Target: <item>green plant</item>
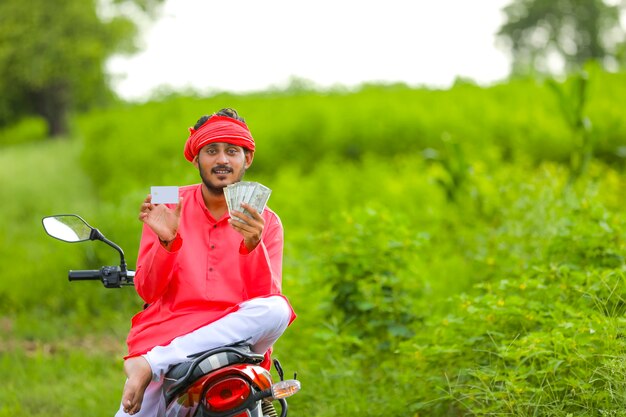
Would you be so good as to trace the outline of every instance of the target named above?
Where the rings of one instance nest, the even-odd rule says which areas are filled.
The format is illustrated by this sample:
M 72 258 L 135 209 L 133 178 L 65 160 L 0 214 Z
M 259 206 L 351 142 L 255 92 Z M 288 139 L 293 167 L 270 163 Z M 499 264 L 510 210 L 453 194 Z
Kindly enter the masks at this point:
M 591 121 L 587 115 L 585 110 L 588 100 L 588 89 L 589 77 L 587 72 L 582 71 L 577 73 L 568 80 L 569 87 L 569 91 L 566 91 L 567 85 L 560 85 L 552 79 L 548 80 L 548 85 L 557 96 L 561 114 L 570 130 L 574 144 L 570 159 L 570 182 L 574 181 L 582 175 L 586 170 L 593 154 L 593 133 Z
M 376 356 L 392 349 L 399 340 L 406 340 L 414 335 L 413 326 L 416 316 L 413 311 L 413 304 L 420 295 L 420 274 L 411 260 L 416 257 L 424 243 L 419 234 L 411 233 L 409 228 L 394 227 L 400 219 L 382 209 L 360 208 L 335 219 L 332 231 L 322 237 L 320 246 L 330 248 L 332 252 L 323 256 L 323 279 L 330 287 L 332 301 L 329 306 L 329 315 L 340 320 L 339 329 L 349 335 L 355 345 L 351 350 L 366 351 L 369 344 L 373 344 L 375 348 L 371 355 Z M 392 235 L 388 234 L 392 230 L 396 232 Z

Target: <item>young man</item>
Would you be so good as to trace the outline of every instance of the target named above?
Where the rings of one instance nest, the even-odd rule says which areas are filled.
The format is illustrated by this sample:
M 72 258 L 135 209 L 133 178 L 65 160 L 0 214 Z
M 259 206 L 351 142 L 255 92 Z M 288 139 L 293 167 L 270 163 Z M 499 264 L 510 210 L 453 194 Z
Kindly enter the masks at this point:
M 184 150 L 185 157 L 199 170 L 202 183 L 179 188 L 179 203 L 175 205 L 152 204 L 150 194 L 141 206 L 139 220 L 144 223 L 135 276 L 136 290 L 148 307 L 134 317 L 127 342 L 129 350 L 124 366 L 127 378 L 117 416 L 134 415 L 147 416 L 164 415 L 165 405 L 162 400 L 162 377 L 169 367 L 185 360 L 190 355 L 223 345 L 247 339 L 254 352 L 269 355 L 270 348 L 296 316 L 286 298 L 281 295 L 283 231 L 279 217 L 267 207 L 261 214 L 250 206 L 242 203 L 242 211 L 229 214 L 223 191 L 227 185 L 240 181 L 253 161 L 255 142 L 244 120 L 232 109 L 223 109 L 210 117 L 204 115 L 192 129 Z M 244 208 L 251 216 L 243 213 Z

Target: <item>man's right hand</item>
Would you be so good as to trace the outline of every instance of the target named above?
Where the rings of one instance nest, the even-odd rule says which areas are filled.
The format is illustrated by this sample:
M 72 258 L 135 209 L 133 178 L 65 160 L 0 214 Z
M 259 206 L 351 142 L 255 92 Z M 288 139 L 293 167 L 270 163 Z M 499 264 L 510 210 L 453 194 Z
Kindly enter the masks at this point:
M 164 204 L 151 204 L 152 197 L 149 193 L 141 206 L 138 218 L 155 232 L 161 241 L 167 242 L 171 242 L 176 236 L 179 224 L 181 208 L 183 201 L 182 196 L 179 200 L 179 202 L 173 210 Z

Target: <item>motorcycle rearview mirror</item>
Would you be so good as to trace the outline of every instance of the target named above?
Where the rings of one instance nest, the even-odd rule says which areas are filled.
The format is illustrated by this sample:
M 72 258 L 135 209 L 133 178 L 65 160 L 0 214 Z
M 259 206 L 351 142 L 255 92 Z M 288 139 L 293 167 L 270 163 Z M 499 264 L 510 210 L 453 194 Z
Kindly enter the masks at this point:
M 42 219 L 43 226 L 48 235 L 59 240 L 72 243 L 76 242 L 80 242 L 88 240 L 92 240 L 92 233 L 95 229 L 77 215 L 58 215 L 54 216 L 49 216 Z
M 47 216 L 42 219 L 43 228 L 48 235 L 59 240 L 72 243 L 90 240 L 99 240 L 116 249 L 120 255 L 120 268 L 124 276 L 128 273 L 123 251 L 118 245 L 108 239 L 97 229 L 92 227 L 83 219 L 79 216 L 74 214 L 65 214 L 61 215 Z

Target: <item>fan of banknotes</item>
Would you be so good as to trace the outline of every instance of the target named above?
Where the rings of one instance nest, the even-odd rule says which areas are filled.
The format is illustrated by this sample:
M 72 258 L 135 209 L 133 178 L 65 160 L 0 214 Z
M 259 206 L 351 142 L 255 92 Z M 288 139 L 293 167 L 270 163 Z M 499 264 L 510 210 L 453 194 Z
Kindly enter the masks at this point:
M 224 192 L 229 212 L 230 214 L 234 210 L 242 212 L 247 215 L 251 215 L 249 212 L 241 207 L 241 203 L 246 203 L 255 208 L 260 215 L 263 211 L 271 194 L 271 189 L 257 182 L 242 181 L 226 186 Z

